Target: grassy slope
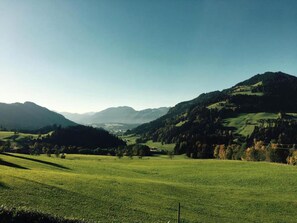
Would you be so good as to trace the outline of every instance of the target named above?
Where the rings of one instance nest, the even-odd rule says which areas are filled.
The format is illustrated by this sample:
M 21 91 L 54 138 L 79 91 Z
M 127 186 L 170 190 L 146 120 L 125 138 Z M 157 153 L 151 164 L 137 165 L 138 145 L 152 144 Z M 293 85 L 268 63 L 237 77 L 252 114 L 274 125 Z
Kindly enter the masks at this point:
M 183 222 L 296 222 L 297 196 L 297 167 L 268 163 L 258 163 L 238 161 L 198 160 L 190 160 L 180 156 L 175 156 L 173 161 L 166 157 L 135 159 L 131 160 L 127 158 L 120 160 L 113 157 L 72 155 L 68 155 L 66 160 L 46 156 L 35 157 L 22 155 L 18 156 L 28 157 L 61 165 L 61 167 L 15 157 L 0 155 L 1 160 L 16 164 L 29 169 L 14 168 L 6 165 L 0 165 L 0 203 L 12 207 L 26 207 L 33 210 L 37 210 L 62 216 L 90 219 L 103 222 L 175 222 L 177 203 L 181 202 L 182 209 L 181 214 Z
M 169 151 L 173 151 L 175 146 L 175 144 L 174 143 L 170 144 L 163 144 L 160 142 L 154 142 L 151 140 L 150 140 L 145 143 L 143 144 L 149 146 L 151 148 L 157 148 L 163 150 Z
M 135 135 L 131 134 L 133 135 L 123 135 L 119 137 L 127 143 L 127 145 L 131 145 L 136 144 L 136 139 L 140 138 L 139 137 Z
M 142 144 L 146 145 L 151 148 L 156 148 L 169 151 L 173 151 L 175 146 L 175 144 L 174 143 L 170 144 L 163 144 L 160 142 L 154 142 L 151 140 L 146 141 L 148 142 L 142 143 Z M 139 136 L 133 135 L 125 135 L 120 137 L 125 141 L 126 141 L 127 145 L 131 145 L 136 144 L 136 139 L 140 137 Z
M 225 120 L 224 124 L 229 127 L 235 127 L 236 129 L 236 133 L 245 136 L 250 135 L 253 131 L 255 126 L 256 126 L 258 121 L 261 119 L 275 119 L 279 116 L 275 113 L 266 113 L 263 112 L 259 113 L 245 113 L 241 114 L 236 117 L 225 119 Z
M 15 134 L 16 133 L 9 131 L 0 131 L 0 140 L 6 140 L 14 136 Z M 18 133 L 15 135 L 19 136 L 15 139 L 17 140 L 27 137 L 38 138 L 38 134 L 32 134 L 22 133 Z

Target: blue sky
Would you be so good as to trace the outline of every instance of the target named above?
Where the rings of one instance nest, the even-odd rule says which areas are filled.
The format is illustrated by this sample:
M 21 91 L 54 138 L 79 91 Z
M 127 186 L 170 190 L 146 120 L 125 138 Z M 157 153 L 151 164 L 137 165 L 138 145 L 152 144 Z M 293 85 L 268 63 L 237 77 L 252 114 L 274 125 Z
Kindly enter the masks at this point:
M 197 97 L 201 93 L 227 88 L 253 75 L 267 71 L 281 71 L 297 76 L 297 1 L 293 0 L 182 0 L 44 0 L 0 0 L 0 78 L 1 82 L 0 101 L 5 103 L 31 101 L 57 111 L 81 112 L 98 111 L 108 107 L 126 105 L 139 109 L 152 107 L 173 106 L 179 102 Z

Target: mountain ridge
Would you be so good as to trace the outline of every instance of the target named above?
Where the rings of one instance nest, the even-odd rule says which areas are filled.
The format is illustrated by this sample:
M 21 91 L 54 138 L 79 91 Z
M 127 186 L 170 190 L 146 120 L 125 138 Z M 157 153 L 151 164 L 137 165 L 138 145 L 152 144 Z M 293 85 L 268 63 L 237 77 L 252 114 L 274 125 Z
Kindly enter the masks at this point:
M 97 124 L 110 123 L 133 124 L 140 124 L 151 121 L 167 113 L 169 108 L 165 107 L 155 108 L 151 108 L 140 110 L 135 110 L 134 108 L 127 106 L 119 106 L 117 107 L 111 107 L 103 110 L 99 112 L 95 112 L 91 115 L 87 114 L 80 114 L 61 112 L 66 117 L 81 124 Z
M 18 102 L 9 104 L 10 103 L 0 103 L 0 125 L 3 129 L 18 130 L 36 130 L 47 126 L 56 125 L 60 125 L 63 127 L 75 125 L 77 124 L 67 119 L 62 115 L 50 110 L 45 107 L 40 106 L 32 102 L 27 101 L 23 103 Z

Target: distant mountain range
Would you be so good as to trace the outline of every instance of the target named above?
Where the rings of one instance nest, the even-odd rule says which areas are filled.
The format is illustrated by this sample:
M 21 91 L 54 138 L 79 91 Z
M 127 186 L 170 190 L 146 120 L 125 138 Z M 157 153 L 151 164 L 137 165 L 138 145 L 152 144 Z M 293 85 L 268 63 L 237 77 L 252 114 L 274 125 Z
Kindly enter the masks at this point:
M 160 141 L 166 143 L 175 143 L 180 144 L 186 141 L 194 144 L 199 142 L 226 143 L 226 140 L 233 140 L 235 135 L 239 137 L 252 137 L 255 127 L 263 124 L 263 120 L 276 119 L 278 114 L 287 113 L 286 117 L 291 117 L 297 120 L 297 77 L 281 72 L 267 72 L 263 74 L 258 74 L 249 79 L 239 83 L 232 87 L 222 91 L 218 91 L 202 94 L 193 100 L 182 102 L 170 109 L 165 107 L 154 109 L 148 109 L 137 111 L 130 107 L 125 106 L 109 108 L 99 112 L 80 114 L 68 113 L 64 112 L 62 115 L 30 102 L 8 104 L 0 103 L 0 128 L 14 130 L 36 130 L 51 125 L 61 125 L 62 127 L 76 125 L 76 123 L 101 127 L 111 131 L 124 131 L 128 129 L 134 129 L 128 133 L 136 134 L 141 136 L 143 141 L 148 140 Z M 209 137 L 214 137 L 210 140 L 209 141 Z
M 83 114 L 69 113 L 66 112 L 59 114 L 44 107 L 42 107 L 32 102 L 26 102 L 24 103 L 11 103 L 13 104 L 0 103 L 0 129 L 15 130 L 24 130 L 28 131 L 37 130 L 49 126 L 55 125 L 64 127 L 76 125 L 76 123 L 104 128 L 110 131 L 116 132 L 134 128 L 141 124 L 157 119 L 168 112 L 169 108 L 148 109 L 137 111 L 130 107 L 124 106 L 123 107 L 109 108 L 100 112 L 92 112 Z
M 119 107 L 111 107 L 99 112 L 93 113 L 76 114 L 76 113 L 61 112 L 65 117 L 77 123 L 81 124 L 92 125 L 97 127 L 101 127 L 111 131 L 122 131 L 133 128 L 141 124 L 149 122 L 154 120 L 164 115 L 168 112 L 169 108 L 165 107 L 158 108 L 152 109 L 146 109 L 137 111 L 131 107 L 125 106 Z
M 10 130 L 35 130 L 40 129 L 46 126 L 56 125 L 60 125 L 63 127 L 77 125 L 76 123 L 67 119 L 63 116 L 55 112 L 51 111 L 46 108 L 37 105 L 31 102 L 26 102 L 24 103 L 14 103 L 12 104 L 0 103 L 0 128 Z

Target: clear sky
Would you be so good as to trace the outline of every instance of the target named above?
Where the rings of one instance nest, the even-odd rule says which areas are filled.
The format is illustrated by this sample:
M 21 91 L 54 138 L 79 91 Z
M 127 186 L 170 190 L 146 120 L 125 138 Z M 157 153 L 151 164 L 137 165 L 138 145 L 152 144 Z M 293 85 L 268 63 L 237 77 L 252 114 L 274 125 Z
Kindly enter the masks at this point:
M 174 105 L 179 102 L 192 99 L 205 92 L 227 88 L 258 73 L 269 71 L 281 71 L 297 76 L 297 0 L 138 0 L 0 0 L 0 101 L 6 103 L 30 101 L 57 111 L 79 112 L 98 111 L 108 107 L 126 105 L 139 109 Z

